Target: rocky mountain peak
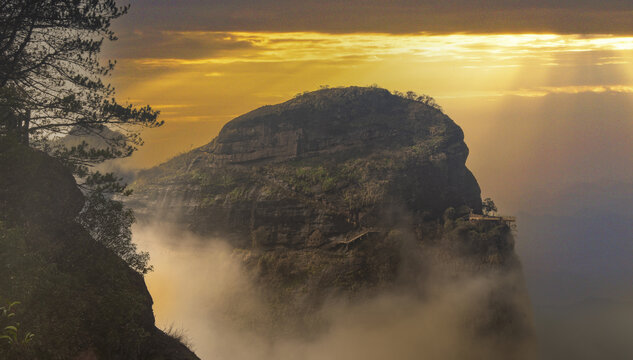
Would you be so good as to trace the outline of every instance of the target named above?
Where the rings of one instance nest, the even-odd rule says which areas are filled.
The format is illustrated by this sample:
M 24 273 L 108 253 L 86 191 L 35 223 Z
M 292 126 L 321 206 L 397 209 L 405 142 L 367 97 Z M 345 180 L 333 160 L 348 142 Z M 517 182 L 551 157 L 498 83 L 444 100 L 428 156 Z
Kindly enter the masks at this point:
M 289 101 L 276 105 L 265 106 L 238 117 L 226 124 L 213 142 L 200 149 L 212 155 L 215 163 L 230 164 L 263 161 L 279 161 L 362 148 L 370 152 L 395 146 L 410 145 L 431 137 L 448 136 L 447 140 L 459 143 L 463 138 L 461 131 L 443 112 L 422 102 L 395 95 L 384 89 L 368 87 L 350 87 L 346 88 L 323 89 L 299 95 Z M 466 154 L 467 149 L 463 146 L 456 151 Z
M 387 212 L 399 209 L 417 218 L 441 215 L 446 208 L 453 207 L 462 212 L 480 211 L 481 203 L 479 185 L 465 165 L 468 149 L 463 141 L 463 132 L 452 120 L 437 108 L 422 101 L 391 94 L 387 89 L 350 87 L 346 88 L 325 89 L 303 94 L 281 104 L 265 106 L 238 117 L 226 124 L 216 138 L 208 144 L 142 173 L 134 185 L 140 202 L 168 207 L 171 213 L 184 214 L 183 218 L 190 228 L 202 233 L 231 234 L 242 247 L 252 243 L 271 245 L 300 246 L 323 243 L 366 228 L 391 226 Z
M 469 212 L 481 212 L 480 188 L 465 164 L 468 153 L 461 129 L 428 98 L 392 94 L 385 89 L 352 87 L 321 90 L 301 95 L 284 103 L 263 107 L 238 117 L 227 123 L 216 138 L 208 144 L 141 173 L 134 184 L 134 206 L 139 214 L 158 215 L 158 222 L 172 221 L 201 235 L 201 241 L 225 241 L 232 249 L 232 254 L 253 278 L 266 309 L 246 325 L 249 330 L 256 328 L 267 334 L 301 334 L 309 338 L 319 321 L 319 310 L 332 298 L 363 298 L 394 289 L 416 296 L 425 292 L 441 279 L 459 279 L 464 273 L 477 274 L 512 271 L 518 268 L 510 228 L 503 223 L 475 223 L 468 220 Z M 528 328 L 520 308 L 499 286 L 478 308 L 482 311 L 467 325 L 478 334 L 524 334 Z M 245 318 L 239 312 L 234 319 Z

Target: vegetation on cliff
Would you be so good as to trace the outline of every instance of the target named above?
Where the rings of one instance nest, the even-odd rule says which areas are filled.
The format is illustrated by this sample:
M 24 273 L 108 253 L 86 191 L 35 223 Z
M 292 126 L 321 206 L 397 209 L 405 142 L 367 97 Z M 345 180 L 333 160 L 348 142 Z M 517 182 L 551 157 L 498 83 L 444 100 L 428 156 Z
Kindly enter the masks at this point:
M 62 164 L 43 153 L 9 141 L 1 141 L 0 146 L 0 166 L 3 170 L 0 187 L 0 261 L 3 265 L 0 278 L 0 300 L 3 304 L 9 301 L 17 301 L 21 303 L 16 309 L 21 328 L 34 334 L 28 346 L 17 354 L 9 352 L 4 354 L 7 358 L 22 359 L 70 359 L 81 353 L 92 354 L 105 359 L 197 359 L 187 348 L 170 339 L 154 326 L 151 297 L 146 288 L 143 277 L 112 251 L 92 237 L 76 220 L 85 200 L 72 175 Z
M 119 103 L 114 99 L 115 89 L 104 80 L 114 69 L 115 61 L 104 61 L 99 57 L 104 41 L 113 41 L 117 39 L 111 28 L 112 21 L 126 14 L 130 6 L 119 6 L 115 0 L 35 0 L 31 1 L 0 1 L 0 138 L 4 141 L 17 143 L 44 151 L 64 164 L 78 180 L 83 191 L 89 195 L 80 221 L 93 236 L 122 256 L 135 269 L 143 273 L 149 269 L 147 253 L 138 253 L 129 239 L 129 228 L 133 218 L 130 212 L 111 196 L 115 194 L 129 194 L 121 178 L 112 173 L 102 173 L 95 169 L 95 165 L 114 159 L 130 156 L 142 142 L 138 132 L 140 128 L 161 126 L 157 111 L 148 106 L 142 107 Z M 91 216 L 96 212 L 106 211 L 110 216 Z M 88 137 L 98 141 L 84 141 Z
M 154 326 L 152 303 L 141 274 L 150 270 L 147 253 L 139 252 L 131 241 L 130 227 L 134 219 L 131 211 L 113 198 L 113 194 L 130 194 L 115 174 L 95 171 L 94 166 L 108 160 L 129 156 L 143 142 L 138 135 L 138 128 L 161 126 L 157 112 L 151 108 L 120 104 L 114 98 L 114 88 L 103 79 L 114 69 L 114 62 L 99 59 L 103 42 L 117 39 L 111 28 L 111 22 L 127 12 L 129 6 L 119 6 L 115 0 L 50 0 L 0 1 L 0 167 L 3 175 L 0 181 L 0 259 L 3 266 L 0 278 L 0 303 L 17 300 L 22 304 L 18 309 L 21 325 L 35 334 L 28 348 L 18 354 L 8 352 L 2 355 L 25 359 L 70 359 L 78 355 L 112 359 L 162 358 L 175 348 L 175 358 L 196 358 L 187 349 L 170 340 Z M 99 138 L 98 143 L 83 141 L 85 136 Z M 77 139 L 60 141 L 64 134 Z

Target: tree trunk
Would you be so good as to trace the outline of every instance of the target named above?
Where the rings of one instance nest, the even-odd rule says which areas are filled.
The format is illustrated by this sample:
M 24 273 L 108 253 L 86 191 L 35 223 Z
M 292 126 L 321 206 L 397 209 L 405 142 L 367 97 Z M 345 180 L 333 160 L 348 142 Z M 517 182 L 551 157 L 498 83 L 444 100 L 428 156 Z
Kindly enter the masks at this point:
M 31 111 L 29 110 L 28 109 L 24 115 L 24 119 L 22 123 L 21 130 L 21 139 L 20 139 L 23 144 L 28 146 L 29 144 L 29 127 L 30 125 Z

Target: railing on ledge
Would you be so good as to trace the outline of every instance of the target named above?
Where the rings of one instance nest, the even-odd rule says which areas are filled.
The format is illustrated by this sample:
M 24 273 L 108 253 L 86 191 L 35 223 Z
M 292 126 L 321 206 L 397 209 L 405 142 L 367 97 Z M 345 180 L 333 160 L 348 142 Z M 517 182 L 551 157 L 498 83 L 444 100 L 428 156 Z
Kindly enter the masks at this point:
M 498 216 L 484 215 L 470 213 L 467 219 L 471 222 L 489 221 L 494 222 L 504 222 L 509 226 L 513 225 L 516 221 L 516 217 L 512 216 Z

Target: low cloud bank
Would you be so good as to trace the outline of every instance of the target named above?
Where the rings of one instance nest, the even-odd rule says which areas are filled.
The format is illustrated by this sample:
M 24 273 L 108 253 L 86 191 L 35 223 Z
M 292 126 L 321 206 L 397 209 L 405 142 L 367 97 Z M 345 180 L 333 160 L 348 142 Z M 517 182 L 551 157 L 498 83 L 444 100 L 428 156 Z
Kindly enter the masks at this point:
M 423 293 L 414 288 L 385 291 L 363 299 L 332 298 L 314 315 L 315 321 L 323 325 L 318 332 L 305 336 L 292 332 L 279 334 L 261 325 L 271 320 L 269 307 L 259 290 L 263 287 L 241 263 L 240 254 L 220 239 L 202 239 L 192 234 L 164 224 L 135 225 L 134 239 L 142 249 L 150 252 L 155 270 L 146 279 L 155 302 L 154 307 L 159 328 L 182 328 L 193 348 L 202 359 L 260 360 L 323 359 L 377 360 L 382 359 L 534 359 L 530 330 L 522 331 L 523 325 L 514 326 L 513 321 L 529 323 L 529 305 L 522 289 L 522 279 L 519 273 L 490 273 L 462 276 L 449 276 L 450 261 L 431 255 L 430 276 L 424 276 Z

